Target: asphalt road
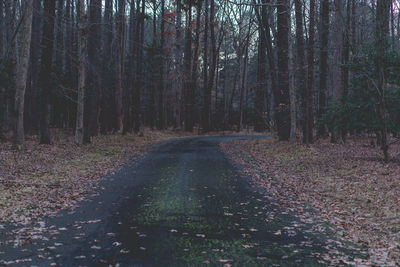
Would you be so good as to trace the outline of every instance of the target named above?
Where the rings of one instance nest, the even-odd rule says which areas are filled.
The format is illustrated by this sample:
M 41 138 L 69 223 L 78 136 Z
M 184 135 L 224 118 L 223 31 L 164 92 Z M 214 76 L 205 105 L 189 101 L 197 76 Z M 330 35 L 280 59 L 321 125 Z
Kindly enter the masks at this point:
M 69 211 L 61 212 L 58 217 L 45 219 L 45 224 L 37 225 L 39 233 L 42 226 L 46 231 L 31 243 L 18 247 L 0 245 L 0 265 L 23 266 L 198 266 L 270 266 L 274 264 L 281 266 L 312 266 L 327 265 L 322 258 L 317 256 L 328 253 L 327 242 L 332 238 L 324 231 L 319 232 L 311 229 L 313 225 L 304 224 L 291 212 L 279 209 L 267 192 L 250 186 L 246 177 L 241 177 L 237 170 L 238 166 L 233 166 L 219 148 L 218 143 L 240 138 L 267 138 L 262 136 L 239 136 L 235 137 L 201 137 L 187 138 L 171 141 L 158 146 L 137 163 L 127 163 L 116 175 L 104 177 L 97 195 L 91 197 L 73 212 Z M 12 238 L 6 226 L 0 235 L 0 242 Z

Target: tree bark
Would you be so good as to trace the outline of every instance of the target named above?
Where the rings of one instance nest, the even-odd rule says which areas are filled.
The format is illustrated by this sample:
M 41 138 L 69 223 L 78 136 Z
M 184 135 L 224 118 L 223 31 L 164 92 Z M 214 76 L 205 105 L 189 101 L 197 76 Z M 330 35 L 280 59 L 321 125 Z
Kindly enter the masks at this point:
M 0 58 L 4 59 L 5 58 L 4 51 L 4 46 L 5 40 L 4 36 L 7 31 L 5 27 L 5 21 L 6 17 L 2 14 L 4 14 L 4 0 L 0 0 Z M 0 86 L 0 141 L 6 140 L 5 139 L 5 135 L 4 137 L 3 129 L 5 117 L 5 89 L 1 84 Z M 3 64 L 5 63 L 0 63 Z
M 217 59 L 219 56 L 217 52 L 216 42 L 215 31 L 215 0 L 210 0 L 210 15 L 209 24 L 210 30 L 211 52 L 211 63 L 209 75 L 209 79 L 208 88 L 210 94 L 210 98 L 209 125 L 209 130 L 212 126 L 211 125 L 212 121 L 211 104 L 211 93 L 214 86 L 215 78 L 216 75 Z M 216 87 L 215 95 L 216 99 L 215 104 L 215 108 L 217 105 L 217 89 Z
M 332 76 L 334 77 L 332 80 L 332 91 L 333 98 L 331 99 L 335 102 L 341 101 L 343 96 L 343 75 L 341 66 L 343 62 L 343 35 L 344 31 L 343 22 L 343 0 L 335 0 L 335 13 L 334 22 L 333 51 L 333 55 L 334 63 L 332 67 Z M 331 142 L 334 143 L 342 142 L 341 132 L 336 130 L 331 126 Z
M 41 107 L 40 130 L 40 144 L 51 144 L 50 125 L 50 113 L 51 105 L 50 100 L 52 97 L 53 92 L 51 79 L 52 75 L 52 65 L 53 59 L 54 41 L 54 37 L 55 9 L 57 1 L 53 0 L 44 0 L 43 28 L 41 61 L 41 65 L 39 75 L 39 85 L 42 91 L 41 94 Z
M 379 102 L 378 110 L 381 121 L 381 149 L 384 155 L 384 161 L 389 163 L 390 157 L 389 153 L 388 134 L 388 124 L 387 126 L 388 119 L 386 103 L 386 90 L 387 92 L 385 77 L 385 67 L 383 59 L 388 51 L 388 47 L 390 46 L 389 39 L 389 15 L 391 3 L 393 1 L 385 0 L 377 0 L 376 19 L 376 41 L 375 47 L 377 55 L 376 60 L 376 68 L 378 75 L 377 88 L 379 92 Z
M 266 74 L 267 76 L 266 69 L 266 40 L 265 35 L 263 31 L 263 26 L 260 20 L 259 31 L 258 51 L 257 74 L 257 85 L 255 103 L 255 114 L 256 118 L 254 130 L 257 132 L 262 132 L 265 130 L 264 115 L 265 107 L 264 105 L 266 89 Z
M 185 41 L 184 64 L 184 73 L 185 71 L 184 78 L 184 118 L 185 116 L 184 124 L 184 128 L 186 132 L 192 132 L 194 125 L 194 99 L 195 97 L 193 85 L 191 69 L 192 51 L 192 26 L 191 22 L 192 16 L 192 8 L 191 3 L 189 3 L 185 37 Z
M 85 102 L 84 121 L 84 125 L 85 129 L 84 134 L 84 143 L 90 143 L 90 137 L 98 135 L 99 125 L 98 118 L 99 120 L 99 91 L 101 83 L 100 80 L 100 62 L 99 57 L 101 50 L 101 24 L 102 0 L 90 0 L 89 9 L 89 18 L 87 43 L 88 65 L 86 71 L 87 71 L 86 78 Z
M 38 100 L 38 76 L 40 63 L 39 60 L 40 54 L 41 20 L 41 0 L 33 0 L 33 12 L 31 42 L 30 64 L 30 68 L 27 86 L 27 91 L 25 95 L 25 107 L 24 124 L 25 132 L 33 133 L 38 130 L 38 116 L 39 118 L 38 109 L 39 105 Z
M 142 90 L 144 83 L 144 72 L 143 68 L 144 68 L 143 64 L 144 64 L 143 60 L 144 54 L 144 30 L 145 8 L 145 0 L 142 0 L 141 9 L 140 21 L 137 30 L 138 34 L 137 35 L 138 40 L 139 40 L 137 49 L 137 55 L 136 78 L 136 83 L 135 98 L 134 107 L 135 111 L 134 126 L 134 132 L 137 133 L 139 132 L 141 124 L 140 118 L 141 106 L 140 108 L 141 100 L 141 96 Z M 139 10 L 139 3 L 138 1 L 137 9 Z
M 305 114 L 306 118 L 305 123 L 305 130 L 303 133 L 303 142 L 308 144 L 313 142 L 313 127 L 314 123 L 313 118 L 313 96 L 314 74 L 314 45 L 315 39 L 314 41 L 315 35 L 315 0 L 310 0 L 310 14 L 308 47 L 307 52 L 308 50 L 308 71 L 307 88 L 305 102 L 306 100 L 306 105 Z
M 297 80 L 298 90 L 301 94 L 302 119 L 303 133 L 303 141 L 305 144 L 307 140 L 306 135 L 307 137 L 307 96 L 306 75 L 305 56 L 304 51 L 305 49 L 304 44 L 303 15 L 302 0 L 295 0 L 295 6 L 296 28 L 296 39 L 297 61 L 297 69 L 296 67 L 297 75 Z
M 103 34 L 102 47 L 103 49 L 102 54 L 103 60 L 102 69 L 101 92 L 100 125 L 100 129 L 102 134 L 106 134 L 109 130 L 114 130 L 117 128 L 116 123 L 116 113 L 114 93 L 114 80 L 113 80 L 115 76 L 112 68 L 115 62 L 111 57 L 113 37 L 113 20 L 112 22 L 113 14 L 113 0 L 105 1 L 105 6 L 103 20 Z
M 328 62 L 329 40 L 329 13 L 330 5 L 329 0 L 322 0 L 321 5 L 320 19 L 321 23 L 320 34 L 320 39 L 321 45 L 320 50 L 319 85 L 319 98 L 318 117 L 320 120 L 325 113 L 326 109 L 326 102 L 327 84 Z M 326 135 L 326 127 L 323 123 L 319 123 L 318 127 L 318 131 L 317 133 L 319 137 Z
M 22 26 L 21 39 L 20 56 L 17 67 L 16 86 L 15 101 L 14 112 L 16 120 L 15 123 L 14 141 L 13 145 L 14 149 L 21 150 L 24 146 L 24 103 L 29 63 L 30 54 L 31 38 L 32 25 L 33 9 L 33 1 L 25 2 Z
M 204 93 L 203 116 L 203 130 L 204 132 L 208 132 L 209 130 L 210 114 L 211 98 L 211 94 L 210 89 L 208 86 L 208 66 L 209 68 L 208 59 L 208 51 L 209 51 L 208 41 L 209 13 L 209 7 L 208 0 L 205 0 L 204 5 L 205 11 L 204 15 L 205 19 L 204 26 L 204 44 L 203 55 L 204 53 L 203 60 L 203 87 Z
M 164 23 L 165 17 L 165 0 L 161 0 L 161 30 L 160 51 L 160 74 L 159 95 L 159 102 L 158 106 L 159 110 L 159 122 L 158 126 L 159 130 L 164 130 L 166 125 L 164 125 L 165 119 L 164 117 L 166 112 L 165 110 L 164 99 L 165 83 L 164 79 L 165 67 L 164 53 L 165 47 L 165 21 Z
M 64 44 L 64 39 L 63 41 L 64 35 L 63 29 L 64 17 L 64 0 L 57 0 L 56 7 L 55 28 L 55 48 L 53 52 L 54 66 L 59 69 L 63 71 L 65 66 L 64 67 L 63 60 L 63 52 L 65 51 L 63 46 Z
M 124 108 L 124 122 L 123 134 L 125 134 L 132 131 L 134 115 L 136 111 L 135 112 L 135 107 L 132 107 L 133 99 L 133 92 L 135 88 L 135 77 L 136 79 L 135 70 L 136 72 L 135 66 L 136 52 L 137 48 L 136 41 L 136 33 L 137 21 L 136 12 L 135 1 L 132 0 L 130 4 L 129 27 L 128 51 L 127 72 L 127 87 L 125 91 L 123 104 Z
M 175 128 L 180 130 L 181 124 L 181 117 L 182 95 L 182 44 L 181 33 L 182 29 L 181 25 L 182 15 L 182 5 L 181 0 L 176 0 L 176 16 L 175 29 L 176 33 L 175 44 L 175 63 L 176 61 L 175 67 L 176 71 L 175 88 L 175 105 L 174 109 L 175 117 Z
M 125 0 L 118 0 L 117 23 L 116 25 L 117 29 L 117 61 L 116 68 L 117 82 L 117 86 L 115 95 L 116 109 L 116 119 L 117 131 L 122 133 L 123 129 L 122 101 L 123 91 L 124 58 L 125 42 Z
M 278 65 L 278 85 L 279 89 L 274 96 L 275 100 L 276 118 L 278 130 L 278 136 L 280 141 L 288 141 L 290 137 L 291 122 L 290 124 L 290 106 L 289 83 L 289 56 L 288 58 L 289 43 L 288 39 L 289 33 L 289 17 L 288 0 L 277 0 L 277 24 L 278 28 L 277 33 Z
M 78 70 L 78 95 L 77 114 L 75 136 L 75 143 L 78 145 L 82 145 L 84 141 L 84 105 L 84 99 L 86 83 L 86 55 L 87 51 L 86 44 L 86 35 L 87 27 L 86 23 L 87 17 L 85 10 L 85 1 L 78 1 L 78 14 L 79 20 L 78 25 L 79 29 L 78 34 L 78 59 L 79 63 Z

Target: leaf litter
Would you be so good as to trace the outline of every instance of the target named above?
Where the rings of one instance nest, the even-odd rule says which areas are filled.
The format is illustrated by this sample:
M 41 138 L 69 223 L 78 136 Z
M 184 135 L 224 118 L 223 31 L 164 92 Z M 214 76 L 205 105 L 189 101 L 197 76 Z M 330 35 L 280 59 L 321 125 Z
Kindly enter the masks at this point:
M 380 149 L 371 146 L 371 139 L 363 137 L 348 138 L 346 144 L 332 144 L 327 140 L 320 139 L 308 147 L 298 142 L 278 142 L 277 137 L 268 139 L 258 140 L 241 140 L 230 143 L 221 143 L 220 147 L 227 153 L 233 162 L 244 167 L 243 172 L 251 177 L 253 184 L 265 188 L 281 205 L 289 210 L 298 212 L 303 222 L 310 223 L 321 218 L 336 227 L 336 232 L 344 239 L 368 248 L 369 259 L 356 258 L 351 264 L 368 266 L 377 265 L 400 266 L 400 144 L 391 145 L 392 160 L 388 163 L 383 163 Z M 313 214 L 307 211 L 307 204 L 316 210 L 318 214 Z

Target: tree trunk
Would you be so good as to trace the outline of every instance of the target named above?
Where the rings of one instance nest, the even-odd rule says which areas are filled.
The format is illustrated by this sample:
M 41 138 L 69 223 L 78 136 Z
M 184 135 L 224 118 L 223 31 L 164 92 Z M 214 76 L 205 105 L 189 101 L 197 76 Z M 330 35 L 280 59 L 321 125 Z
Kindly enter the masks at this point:
M 211 64 L 209 74 L 208 90 L 210 94 L 210 98 L 209 100 L 210 104 L 209 115 L 209 130 L 211 127 L 211 123 L 213 120 L 211 119 L 212 115 L 211 108 L 211 93 L 214 86 L 214 83 L 216 74 L 217 58 L 219 57 L 217 51 L 216 43 L 215 30 L 215 0 L 210 0 L 210 15 L 209 24 L 210 30 L 211 52 Z M 216 87 L 215 96 L 217 100 L 217 89 Z M 217 101 L 215 101 L 215 106 L 217 105 Z
M 2 58 L 4 58 L 3 52 L 4 54 L 4 41 L 5 25 L 4 20 L 5 22 L 4 13 L 4 0 L 0 0 L 0 58 L 4 59 Z
M 352 14 L 351 10 L 353 0 L 347 0 L 346 13 L 346 22 L 344 34 L 343 47 L 343 64 L 348 64 L 350 59 L 350 50 L 351 28 L 351 18 Z M 342 68 L 343 86 L 343 95 L 342 102 L 346 104 L 348 94 L 349 84 L 349 71 L 347 67 Z
M 165 17 L 165 0 L 161 0 L 161 30 L 160 51 L 160 74 L 159 95 L 159 102 L 158 106 L 159 110 L 159 124 L 158 126 L 159 130 L 163 130 L 165 127 L 164 122 L 165 110 L 164 99 L 165 83 L 164 79 L 165 65 L 164 55 L 165 45 L 165 21 L 164 23 Z
M 52 64 L 53 60 L 54 40 L 54 27 L 55 19 L 54 21 L 55 13 L 56 1 L 52 0 L 44 0 L 43 28 L 41 61 L 41 66 L 39 74 L 39 85 L 42 91 L 41 96 L 41 107 L 40 130 L 40 144 L 51 144 L 50 125 L 50 112 L 51 106 L 50 99 L 52 99 L 52 94 L 53 94 L 51 78 L 52 76 Z
M 302 0 L 295 0 L 295 6 L 296 28 L 296 39 L 297 61 L 297 78 L 298 90 L 301 94 L 302 119 L 303 133 L 303 142 L 307 144 L 308 138 L 306 138 L 307 134 L 307 88 L 306 83 L 305 56 L 304 52 L 305 48 L 304 44 L 303 15 Z
M 257 71 L 257 85 L 255 103 L 255 112 L 256 118 L 254 130 L 257 132 L 263 132 L 265 129 L 264 116 L 265 106 L 264 106 L 266 87 L 266 39 L 262 29 L 262 25 L 260 25 L 259 30 L 258 54 Z
M 129 26 L 128 54 L 127 69 L 127 87 L 125 91 L 123 104 L 124 108 L 124 122 L 123 134 L 125 134 L 132 131 L 133 123 L 133 116 L 131 116 L 135 114 L 135 107 L 132 107 L 133 97 L 133 92 L 135 88 L 135 63 L 137 46 L 136 43 L 136 33 L 137 21 L 136 12 L 135 1 L 131 1 L 130 5 Z
M 98 136 L 99 124 L 98 120 L 99 116 L 99 91 L 101 82 L 100 81 L 100 62 L 99 57 L 101 50 L 101 16 L 102 0 L 90 0 L 89 9 L 88 39 L 87 41 L 88 65 L 86 71 L 87 71 L 85 97 L 84 126 L 85 127 L 84 134 L 84 143 L 89 143 L 92 136 Z
M 335 102 L 341 101 L 343 96 L 343 78 L 341 66 L 343 62 L 343 26 L 343 0 L 335 0 L 335 9 L 333 45 L 333 53 L 334 63 L 332 67 L 332 76 L 334 77 L 332 81 L 333 99 L 331 99 Z M 337 143 L 342 141 L 340 132 L 333 129 L 331 131 L 331 143 Z
M 4 42 L 5 44 L 4 36 L 7 30 L 6 31 L 5 24 L 5 16 L 3 15 L 4 11 L 4 1 L 0 0 L 0 58 L 4 59 L 5 58 L 4 51 Z M 5 88 L 0 83 L 0 141 L 6 140 L 5 139 L 5 137 L 3 133 L 3 129 L 5 116 Z
M 305 130 L 303 133 L 303 142 L 308 144 L 313 142 L 313 127 L 314 123 L 313 118 L 313 105 L 312 101 L 313 97 L 314 73 L 314 55 L 315 21 L 315 0 L 310 0 L 310 15 L 308 47 L 308 71 L 307 88 L 305 102 L 306 100 L 305 119 L 306 117 L 305 124 Z
M 243 125 L 243 119 L 244 99 L 244 95 L 247 85 L 246 86 L 247 78 L 247 70 L 248 62 L 249 48 L 250 34 L 251 24 L 249 24 L 249 28 L 246 37 L 244 45 L 245 49 L 245 53 L 242 66 L 243 66 L 243 69 L 240 75 L 242 76 L 240 87 L 239 111 L 239 118 L 237 130 L 239 133 L 242 129 Z
M 320 19 L 321 23 L 320 34 L 320 39 L 321 45 L 320 50 L 319 85 L 319 98 L 318 117 L 320 120 L 325 113 L 326 107 L 327 78 L 328 68 L 328 62 L 329 40 L 329 13 L 330 5 L 329 0 L 322 0 L 321 5 Z M 318 128 L 318 136 L 322 136 L 326 135 L 326 127 L 323 123 L 319 123 Z
M 378 75 L 377 88 L 379 92 L 379 114 L 381 121 L 382 125 L 381 130 L 381 148 L 383 152 L 385 162 L 388 162 L 390 160 L 388 139 L 388 125 L 387 127 L 388 118 L 386 104 L 386 93 L 385 68 L 384 64 L 382 60 L 385 56 L 388 50 L 389 45 L 389 16 L 391 1 L 385 0 L 377 0 L 376 23 L 376 51 L 377 55 L 376 60 L 376 67 Z
M 279 89 L 274 96 L 275 100 L 276 118 L 278 130 L 278 136 L 280 141 L 288 141 L 290 137 L 291 122 L 290 124 L 290 106 L 289 83 L 289 56 L 288 58 L 289 43 L 288 39 L 289 33 L 289 19 L 288 0 L 277 0 L 277 24 L 278 28 L 277 35 L 278 61 L 278 85 Z
M 185 71 L 184 80 L 184 91 L 185 89 L 184 98 L 184 114 L 185 118 L 184 123 L 185 123 L 184 127 L 186 132 L 192 132 L 194 125 L 194 99 L 195 97 L 193 85 L 191 69 L 192 51 L 192 31 L 191 27 L 192 27 L 191 21 L 192 17 L 192 7 L 190 3 L 189 3 L 186 29 L 185 40 L 184 66 L 184 73 Z
M 24 103 L 29 63 L 30 54 L 31 38 L 32 25 L 33 9 L 33 5 L 32 1 L 26 2 L 25 3 L 22 26 L 21 39 L 20 56 L 17 67 L 16 86 L 15 101 L 14 112 L 16 120 L 15 122 L 14 141 L 13 148 L 19 150 L 23 149 L 24 145 Z
M 78 1 L 78 6 L 79 20 L 78 25 L 79 29 L 78 34 L 78 59 L 79 63 L 78 70 L 78 92 L 77 115 L 76 123 L 75 140 L 76 145 L 82 145 L 84 140 L 84 99 L 86 83 L 86 55 L 87 51 L 86 44 L 86 30 L 87 25 L 86 24 L 87 16 L 85 12 L 85 1 Z
M 176 71 L 175 88 L 175 105 L 174 109 L 175 117 L 175 128 L 180 130 L 181 124 L 181 117 L 182 95 L 182 49 L 181 30 L 182 8 L 181 0 L 176 0 L 176 16 L 175 29 L 176 33 L 175 44 L 175 65 Z
M 65 66 L 64 67 L 63 60 L 63 52 L 65 51 L 63 47 L 64 43 L 63 39 L 64 37 L 63 26 L 62 28 L 64 21 L 64 0 L 57 0 L 56 7 L 55 28 L 55 48 L 53 52 L 54 66 L 59 69 L 63 71 Z
M 33 133 L 38 130 L 38 116 L 39 118 L 38 109 L 39 105 L 38 100 L 38 79 L 39 67 L 41 27 L 41 0 L 33 0 L 33 6 L 34 12 L 33 12 L 31 45 L 30 68 L 27 87 L 27 91 L 25 95 L 25 106 L 24 127 L 26 132 Z
M 203 83 L 204 81 L 203 87 L 204 93 L 203 116 L 203 121 L 202 125 L 204 133 L 209 131 L 210 112 L 211 96 L 210 88 L 208 86 L 208 53 L 209 49 L 208 45 L 208 41 L 209 13 L 209 9 L 208 0 L 205 0 L 204 4 L 205 6 L 205 11 L 204 15 L 205 19 L 204 26 L 204 45 L 203 54 L 204 52 L 203 61 Z
M 103 21 L 103 36 L 102 45 L 103 49 L 102 53 L 103 61 L 102 71 L 101 90 L 102 90 L 101 95 L 100 123 L 101 134 L 104 134 L 111 130 L 116 129 L 116 121 L 115 116 L 116 109 L 114 106 L 114 85 L 113 78 L 115 77 L 113 73 L 112 68 L 115 62 L 112 58 L 111 55 L 113 36 L 113 23 L 112 18 L 113 0 L 105 1 L 105 5 Z
M 115 95 L 116 109 L 116 119 L 117 131 L 122 133 L 123 127 L 122 105 L 123 87 L 124 59 L 125 37 L 125 0 L 118 0 L 117 23 L 116 28 L 117 26 L 117 58 L 118 58 L 116 66 L 117 82 L 117 86 Z
M 144 83 L 144 69 L 143 71 L 144 65 L 143 59 L 144 55 L 144 30 L 145 8 L 145 0 L 142 0 L 140 20 L 137 30 L 140 34 L 137 35 L 139 42 L 138 42 L 136 74 L 136 80 L 135 101 L 134 105 L 135 111 L 134 128 L 134 132 L 137 133 L 140 131 L 141 121 L 140 122 L 141 102 L 141 94 Z M 139 11 L 139 1 L 137 7 Z

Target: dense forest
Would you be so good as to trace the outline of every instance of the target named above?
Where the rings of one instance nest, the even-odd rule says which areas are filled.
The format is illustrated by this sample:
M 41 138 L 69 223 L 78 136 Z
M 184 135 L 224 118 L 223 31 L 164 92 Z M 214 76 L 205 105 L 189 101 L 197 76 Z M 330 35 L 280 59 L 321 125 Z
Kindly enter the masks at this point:
M 390 138 L 399 136 L 400 114 L 400 31 L 400 2 L 388 0 L 181 0 L 87 0 L 0 0 L 0 140 L 13 139 L 14 148 L 22 149 L 24 145 L 24 134 L 39 135 L 41 144 L 51 144 L 53 128 L 69 129 L 75 133 L 75 143 L 80 144 L 91 142 L 91 137 L 101 134 L 140 132 L 142 127 L 162 130 L 168 128 L 191 132 L 197 129 L 201 133 L 222 130 L 239 130 L 251 128 L 258 132 L 277 131 L 280 140 L 294 140 L 300 136 L 305 144 L 312 143 L 315 138 L 330 136 L 332 142 L 345 142 L 348 135 L 361 134 L 373 134 L 387 161 Z

